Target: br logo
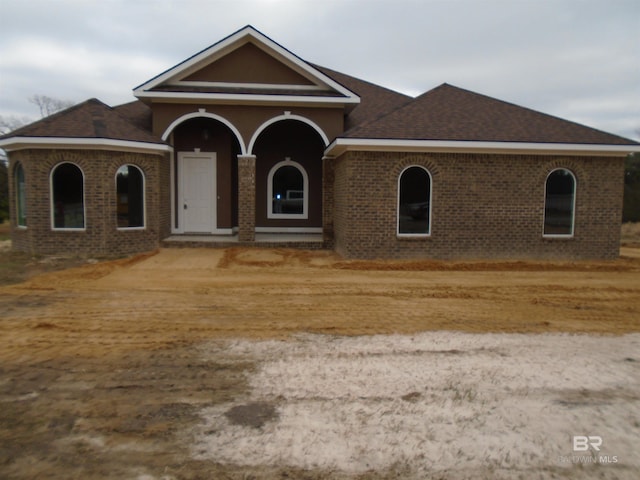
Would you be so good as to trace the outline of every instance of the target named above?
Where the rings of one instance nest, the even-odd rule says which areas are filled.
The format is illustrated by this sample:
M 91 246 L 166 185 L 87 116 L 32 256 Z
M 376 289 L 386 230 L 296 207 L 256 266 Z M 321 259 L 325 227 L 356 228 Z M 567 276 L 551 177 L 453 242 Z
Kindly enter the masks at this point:
M 573 451 L 587 451 L 591 448 L 596 451 L 600 451 L 600 448 L 603 442 L 602 438 L 599 436 L 573 436 Z

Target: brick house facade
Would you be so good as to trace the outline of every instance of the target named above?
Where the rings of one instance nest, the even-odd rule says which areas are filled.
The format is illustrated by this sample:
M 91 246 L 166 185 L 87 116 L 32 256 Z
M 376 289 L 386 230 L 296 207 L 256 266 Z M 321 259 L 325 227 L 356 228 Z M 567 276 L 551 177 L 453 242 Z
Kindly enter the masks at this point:
M 253 28 L 246 27 L 134 89 L 137 101 L 113 108 L 93 99 L 1 137 L 0 146 L 9 153 L 10 197 L 13 249 L 37 253 L 76 253 L 90 255 L 121 255 L 153 250 L 168 244 L 210 244 L 214 237 L 217 245 L 258 244 L 267 234 L 273 243 L 280 237 L 296 245 L 331 248 L 348 258 L 613 258 L 617 257 L 622 206 L 624 157 L 640 150 L 640 145 L 629 140 L 445 84 L 415 99 L 303 60 Z

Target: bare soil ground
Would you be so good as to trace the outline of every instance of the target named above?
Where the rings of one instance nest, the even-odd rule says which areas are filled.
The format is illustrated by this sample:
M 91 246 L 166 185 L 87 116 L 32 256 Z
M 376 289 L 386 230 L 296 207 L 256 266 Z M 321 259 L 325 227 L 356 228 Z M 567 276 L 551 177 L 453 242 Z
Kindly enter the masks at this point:
M 357 479 L 406 478 L 405 466 L 353 472 L 275 464 L 245 465 L 193 454 L 193 430 L 202 424 L 201 410 L 231 404 L 225 412 L 229 421 L 245 418 L 249 428 L 259 429 L 273 412 L 271 404 L 249 404 L 249 409 L 232 410 L 234 400 L 251 398 L 250 378 L 260 372 L 262 359 L 227 356 L 228 342 L 239 337 L 251 340 L 289 339 L 292 334 L 305 333 L 356 336 L 450 330 L 477 333 L 529 333 L 568 332 L 610 336 L 640 332 L 640 256 L 635 248 L 624 247 L 621 259 L 609 262 L 347 262 L 328 252 L 248 249 L 203 250 L 163 250 L 156 254 L 93 264 L 34 276 L 23 282 L 0 288 L 0 477 L 15 479 L 153 479 L 342 478 Z M 541 478 L 574 478 L 572 469 L 545 470 Z M 526 478 L 526 472 L 514 470 L 500 478 Z M 462 478 L 444 471 L 433 478 Z M 618 478 L 605 472 L 599 478 Z

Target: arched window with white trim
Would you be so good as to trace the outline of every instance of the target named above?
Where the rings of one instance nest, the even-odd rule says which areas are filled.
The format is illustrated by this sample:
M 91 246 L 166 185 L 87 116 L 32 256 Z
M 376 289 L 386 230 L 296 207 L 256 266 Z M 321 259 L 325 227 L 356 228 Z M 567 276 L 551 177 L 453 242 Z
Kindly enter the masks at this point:
M 82 170 L 76 165 L 72 163 L 61 163 L 54 168 L 51 173 L 52 225 L 54 229 L 67 229 L 76 230 L 85 228 L 84 180 L 84 176 Z
M 399 177 L 398 194 L 397 229 L 398 236 L 428 236 L 431 232 L 431 175 L 428 170 L 420 166 L 409 166 L 402 171 Z
M 268 175 L 268 196 L 267 203 L 268 213 L 267 217 L 273 219 L 304 219 L 308 218 L 308 194 L 309 184 L 306 170 L 298 163 L 287 159 L 284 161 L 280 162 L 273 166 Z
M 141 169 L 133 165 L 123 165 L 118 169 L 116 174 L 117 206 L 117 225 L 119 229 L 136 228 L 144 228 L 145 224 L 145 193 L 144 176 Z
M 545 184 L 545 195 L 544 236 L 572 236 L 574 232 L 575 206 L 576 180 L 574 175 L 569 169 L 562 168 L 551 171 L 547 178 Z
M 14 175 L 16 215 L 16 219 L 18 227 L 27 227 L 26 202 L 26 195 L 25 176 L 24 169 L 21 163 L 17 163 L 14 171 Z

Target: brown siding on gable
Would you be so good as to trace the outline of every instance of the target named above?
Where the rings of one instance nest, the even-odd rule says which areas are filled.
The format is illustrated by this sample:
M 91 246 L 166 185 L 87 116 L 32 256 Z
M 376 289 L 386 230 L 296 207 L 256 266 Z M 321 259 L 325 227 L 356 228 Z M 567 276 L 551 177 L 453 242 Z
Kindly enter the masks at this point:
M 22 150 L 9 153 L 12 172 L 17 161 L 22 163 L 27 178 L 26 201 L 28 219 L 26 229 L 16 228 L 15 205 L 11 204 L 12 240 L 14 249 L 36 254 L 71 253 L 85 255 L 120 255 L 153 250 L 158 248 L 161 235 L 167 230 L 167 210 L 165 205 L 161 205 L 165 198 L 161 185 L 168 176 L 168 161 L 166 156 L 106 151 L 78 150 Z M 63 162 L 70 162 L 80 167 L 84 175 L 85 230 L 81 231 L 52 230 L 51 225 L 51 202 L 50 173 L 56 165 Z M 145 229 L 117 230 L 117 206 L 115 176 L 118 168 L 126 164 L 135 165 L 143 171 L 145 180 Z
M 190 74 L 181 80 L 187 81 L 210 82 L 245 83 L 280 84 L 303 85 L 308 86 L 312 84 L 309 80 L 251 43 L 247 43 L 234 51 Z
M 347 152 L 335 161 L 334 223 L 336 250 L 348 258 L 520 258 L 611 259 L 618 257 L 622 202 L 623 158 L 434 153 L 430 154 L 359 152 Z M 422 165 L 430 171 L 433 179 L 431 236 L 427 238 L 400 238 L 396 235 L 398 175 L 409 165 Z M 575 232 L 573 238 L 542 238 L 545 180 L 549 172 L 558 167 L 571 169 L 577 177 Z

